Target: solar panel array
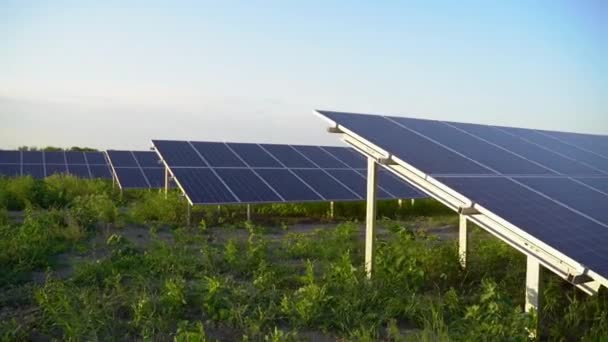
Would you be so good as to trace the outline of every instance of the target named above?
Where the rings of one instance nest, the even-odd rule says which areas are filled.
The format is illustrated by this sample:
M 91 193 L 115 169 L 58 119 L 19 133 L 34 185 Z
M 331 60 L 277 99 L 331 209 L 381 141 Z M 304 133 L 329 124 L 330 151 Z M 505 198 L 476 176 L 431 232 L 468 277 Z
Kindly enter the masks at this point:
M 340 126 L 339 128 L 382 149 L 415 168 L 430 176 L 552 247 L 603 276 L 608 276 L 608 136 L 581 134 L 415 119 L 399 117 L 320 111 L 318 112 Z
M 161 163 L 156 153 L 152 151 L 135 151 L 113 150 L 109 150 L 106 152 L 118 184 L 121 189 L 141 189 L 160 188 L 164 187 L 164 167 Z
M 25 176 L 29 175 L 35 178 L 40 179 L 56 174 L 70 174 L 82 178 L 102 178 L 111 179 L 111 174 L 107 162 L 102 152 L 51 151 L 16 151 L 0 150 L 0 176 Z
M 266 144 L 208 142 L 155 140 L 153 144 L 158 154 L 165 163 L 192 204 L 266 203 L 289 202 L 364 200 L 366 195 L 366 160 L 349 148 L 339 147 L 306 146 Z M 385 199 L 398 198 L 416 198 L 427 197 L 387 171 L 379 171 L 379 198 Z

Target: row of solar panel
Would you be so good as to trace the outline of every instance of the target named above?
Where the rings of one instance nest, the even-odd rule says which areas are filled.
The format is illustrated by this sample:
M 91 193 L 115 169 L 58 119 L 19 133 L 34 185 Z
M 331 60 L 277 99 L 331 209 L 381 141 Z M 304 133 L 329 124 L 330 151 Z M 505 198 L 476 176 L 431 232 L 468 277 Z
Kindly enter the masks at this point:
M 539 131 L 524 129 L 357 114 L 319 111 L 350 134 L 370 143 L 395 156 L 417 169 L 429 174 L 449 188 L 459 193 L 527 233 L 598 273 L 608 277 L 608 157 L 608 137 L 569 133 Z M 535 176 L 521 177 L 516 174 L 527 174 Z
M 366 164 L 364 159 L 349 148 L 339 147 L 266 144 L 236 143 L 201 142 L 154 140 L 153 144 L 157 150 L 162 150 L 164 159 L 172 168 L 183 167 L 245 167 L 268 168 L 299 168 L 352 169 L 365 168 Z
M 135 189 L 158 188 L 164 187 L 164 167 L 162 166 L 156 153 L 151 151 L 130 151 L 108 150 L 107 155 L 110 163 L 115 173 L 117 182 L 121 189 Z
M 165 141 L 153 140 L 154 147 L 169 167 L 176 180 L 193 204 L 313 201 L 364 200 L 366 190 L 365 159 L 348 148 L 341 147 L 236 143 Z M 379 176 L 380 198 L 417 198 L 425 196 L 384 170 Z
M 366 192 L 366 181 L 365 170 L 341 169 L 290 169 L 248 168 L 181 168 L 172 169 L 177 181 L 193 204 L 221 204 L 236 203 L 330 201 L 364 200 Z M 391 174 L 387 171 L 380 171 L 379 176 L 379 190 L 378 197 L 382 199 L 413 198 L 420 198 L 425 196 Z
M 344 123 L 344 127 L 355 132 L 364 132 L 366 139 L 390 152 L 397 157 L 413 165 L 425 173 L 433 175 L 484 175 L 498 174 L 507 175 L 554 175 L 589 176 L 608 175 L 608 151 L 606 137 L 587 135 L 540 131 L 525 129 L 414 119 L 399 117 L 354 114 L 322 111 L 331 120 Z
M 83 178 L 103 178 L 107 179 L 111 178 L 111 174 L 105 158 L 102 152 L 44 151 L 0 151 L 0 176 L 24 176 L 29 175 L 35 178 L 44 178 L 55 174 L 68 173 Z

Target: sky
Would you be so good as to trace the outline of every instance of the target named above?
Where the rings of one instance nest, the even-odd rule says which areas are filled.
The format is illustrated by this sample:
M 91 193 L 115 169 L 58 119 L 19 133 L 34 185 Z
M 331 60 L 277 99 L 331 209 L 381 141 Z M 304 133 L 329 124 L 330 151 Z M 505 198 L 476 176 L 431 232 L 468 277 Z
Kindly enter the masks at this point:
M 0 0 L 0 148 L 15 148 L 22 145 L 89 146 L 101 149 L 148 149 L 151 139 L 173 139 L 339 145 L 339 139 L 325 131 L 327 123 L 312 113 L 313 108 L 557 130 L 608 134 L 608 1 L 324 1 L 56 1 Z

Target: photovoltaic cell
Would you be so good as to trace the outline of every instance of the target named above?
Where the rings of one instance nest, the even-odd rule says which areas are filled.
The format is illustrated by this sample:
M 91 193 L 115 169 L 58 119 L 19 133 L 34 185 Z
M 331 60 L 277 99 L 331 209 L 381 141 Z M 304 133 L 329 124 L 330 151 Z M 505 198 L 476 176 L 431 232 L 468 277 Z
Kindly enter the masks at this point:
M 257 144 L 237 143 L 227 143 L 227 145 L 247 163 L 251 167 L 281 167 L 281 164 L 274 158 Z
M 41 179 L 45 177 L 45 173 L 43 164 L 24 164 L 22 167 L 22 175 L 25 176 L 29 175 L 36 179 Z
M 66 151 L 65 154 L 66 160 L 68 164 L 86 164 L 86 161 L 83 152 L 71 151 Z
M 194 149 L 188 142 L 184 141 L 153 140 L 153 143 L 157 150 L 162 152 L 162 156 L 167 164 L 171 165 L 173 167 L 203 167 L 207 166 Z
M 18 176 L 20 175 L 20 165 L 16 164 L 0 164 L 0 176 L 5 176 L 9 177 Z
M 146 167 L 159 168 L 163 168 L 156 153 L 152 151 L 132 151 L 132 152 L 140 167 L 144 168 Z
M 608 202 L 608 195 L 601 193 L 570 179 L 564 178 L 515 178 L 515 180 L 524 184 L 546 195 L 591 217 L 605 224 L 608 231 L 608 208 L 606 205 Z
M 361 199 L 353 196 L 354 194 L 334 179 L 328 176 L 323 170 L 315 169 L 292 169 L 298 176 L 315 189 L 327 200 L 346 200 Z
M 389 172 L 390 171 L 380 170 L 378 174 L 378 185 L 389 192 L 396 197 L 404 199 L 425 197 L 424 195 L 407 184 L 402 180 L 398 178 Z
M 604 193 L 608 194 L 608 177 L 600 178 L 584 177 L 580 177 L 582 178 L 574 178 L 578 181 L 582 182 L 587 185 L 592 187 Z
M 292 146 L 319 167 L 324 168 L 346 168 L 349 167 L 342 162 L 326 152 L 317 146 Z
M 101 152 L 84 152 L 86 158 L 89 165 L 107 165 L 107 163 L 103 153 Z
M 123 188 L 128 188 L 135 189 L 139 188 L 142 189 L 149 188 L 148 184 L 140 168 L 118 167 L 120 168 L 114 168 L 114 172 L 116 173 L 117 177 L 120 181 Z
M 281 198 L 252 171 L 249 169 L 237 169 L 217 168 L 216 171 L 219 176 L 235 194 L 241 202 L 281 202 Z
M 493 174 L 495 173 L 430 141 L 380 116 L 322 111 L 318 112 L 359 135 L 363 136 L 371 142 L 390 152 L 401 159 L 415 165 L 424 172 L 431 174 Z M 420 146 L 426 147 L 422 150 Z
M 90 165 L 89 167 L 92 177 L 94 178 L 111 179 L 112 177 L 111 173 L 108 166 L 106 165 Z
M 192 146 L 200 153 L 208 164 L 213 167 L 243 167 L 245 166 L 239 159 L 224 143 L 216 142 L 192 142 Z
M 568 175 L 598 175 L 602 173 L 576 161 L 563 156 L 557 153 L 527 142 L 519 138 L 504 132 L 495 127 L 480 125 L 449 122 L 449 124 L 463 130 L 480 138 L 509 150 L 529 160 L 536 162 L 561 174 Z
M 136 160 L 131 151 L 113 150 L 108 150 L 107 153 L 109 159 L 113 167 L 137 167 L 138 165 Z
M 562 142 L 539 133 L 532 130 L 527 129 L 504 127 L 500 127 L 502 130 L 515 135 L 549 149 L 549 150 L 556 151 L 568 157 L 596 168 L 608 174 L 608 159 L 602 157 L 595 154 Z
M 282 163 L 285 167 L 292 168 L 315 168 L 316 166 L 309 161 L 292 147 L 288 145 L 262 144 L 260 145 Z
M 0 150 L 0 163 L 7 163 L 18 164 L 21 162 L 20 158 L 20 152 L 18 151 L 10 151 Z
M 506 151 L 443 123 L 438 121 L 391 117 L 394 121 L 411 129 L 439 143 L 500 173 L 505 174 L 536 175 L 549 175 L 554 173 L 514 154 Z
M 575 133 L 560 132 L 542 131 L 538 131 L 541 133 L 547 135 L 564 142 L 578 147 L 592 152 L 602 156 L 608 159 L 608 137 L 596 135 Z
M 147 179 L 150 184 L 151 189 L 152 188 L 163 188 L 165 185 L 164 172 L 164 168 L 160 168 L 156 167 L 157 168 L 142 168 L 142 170 Z
M 183 188 L 193 204 L 213 204 L 234 203 L 238 202 L 237 200 L 214 173 L 211 169 L 201 168 L 177 168 L 173 170 L 175 176 L 179 183 Z
M 356 169 L 362 169 L 367 167 L 366 160 L 361 155 L 354 152 L 351 148 L 337 147 L 328 146 L 324 146 L 321 148 L 332 154 L 332 155 L 340 160 L 351 168 Z
M 43 164 L 43 156 L 41 151 L 22 151 L 22 155 L 23 163 L 26 164 Z
M 90 178 L 89 170 L 88 169 L 87 165 L 72 165 L 68 164 L 68 173 L 72 175 L 76 176 L 80 178 L 84 178 L 86 179 Z
M 66 165 L 65 153 L 62 150 L 61 152 L 57 151 L 45 151 L 44 153 L 45 163 L 48 164 L 61 164 Z
M 292 174 L 289 170 L 283 169 L 260 169 L 256 172 L 287 201 L 319 201 L 324 199 L 320 197 L 305 184 Z
M 47 177 L 52 175 L 59 174 L 67 174 L 67 166 L 64 164 L 46 164 L 46 175 Z

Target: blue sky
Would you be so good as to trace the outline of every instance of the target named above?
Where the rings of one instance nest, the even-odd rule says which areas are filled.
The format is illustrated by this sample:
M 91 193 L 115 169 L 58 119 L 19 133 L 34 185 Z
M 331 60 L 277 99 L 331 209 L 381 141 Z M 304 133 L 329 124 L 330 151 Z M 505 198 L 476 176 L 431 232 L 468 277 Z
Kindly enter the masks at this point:
M 96 1 L 0 1 L 0 148 L 12 148 L 22 145 L 86 145 L 101 148 L 148 148 L 150 138 L 322 144 L 338 144 L 335 136 L 325 133 L 325 123 L 311 113 L 313 108 L 389 114 L 436 119 L 608 134 L 608 2 L 604 1 L 319 1 Z

